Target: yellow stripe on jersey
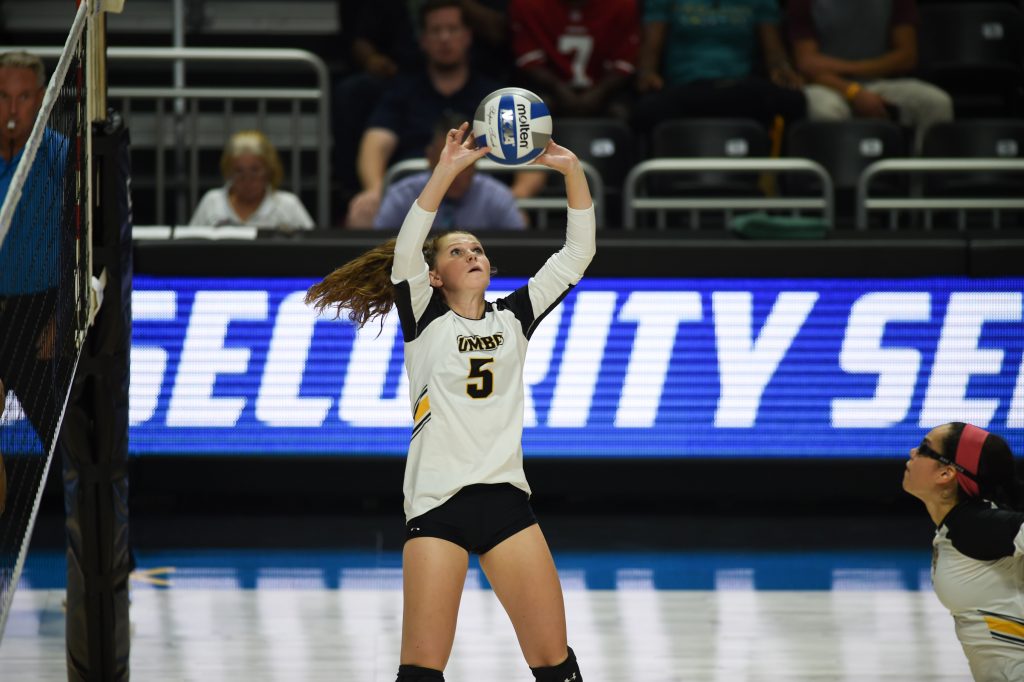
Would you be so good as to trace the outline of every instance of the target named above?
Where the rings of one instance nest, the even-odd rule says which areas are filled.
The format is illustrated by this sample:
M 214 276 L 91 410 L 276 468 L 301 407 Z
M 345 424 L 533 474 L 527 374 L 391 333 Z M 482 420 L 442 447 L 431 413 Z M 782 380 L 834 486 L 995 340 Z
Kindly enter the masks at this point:
M 414 426 L 409 440 L 413 440 L 430 420 L 431 416 L 429 399 L 426 386 L 421 392 L 414 406 L 413 412 L 414 416 Z
M 414 410 L 414 424 L 419 422 L 424 416 L 430 412 L 429 396 L 424 395 L 417 403 Z
M 1017 638 L 1024 640 L 1024 624 L 1001 618 L 990 615 L 986 615 L 984 618 L 991 632 L 995 634 Z

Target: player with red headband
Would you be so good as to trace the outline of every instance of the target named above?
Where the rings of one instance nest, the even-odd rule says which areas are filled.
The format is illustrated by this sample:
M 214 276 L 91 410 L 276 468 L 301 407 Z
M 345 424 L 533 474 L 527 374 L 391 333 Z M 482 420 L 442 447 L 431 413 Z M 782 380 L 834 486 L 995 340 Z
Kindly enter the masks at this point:
M 1003 438 L 970 424 L 953 422 L 933 428 L 919 445 L 911 450 L 903 480 L 903 489 L 923 501 L 937 529 L 933 543 L 932 581 L 938 598 L 953 616 L 956 630 L 975 681 L 1024 680 L 1024 510 L 1012 452 Z

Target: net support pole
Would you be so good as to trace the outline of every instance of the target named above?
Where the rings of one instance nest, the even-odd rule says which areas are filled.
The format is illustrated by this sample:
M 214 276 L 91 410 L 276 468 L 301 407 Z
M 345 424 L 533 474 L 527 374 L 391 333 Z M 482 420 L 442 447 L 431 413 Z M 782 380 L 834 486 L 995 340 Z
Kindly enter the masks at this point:
M 128 415 L 132 264 L 131 221 L 128 194 L 129 159 L 127 131 L 97 128 L 93 132 L 93 171 L 102 179 L 94 208 L 93 260 L 95 271 L 107 273 L 103 301 L 82 349 L 61 436 L 64 446 L 64 481 L 66 517 L 68 587 L 66 637 L 69 682 L 120 682 L 129 680 L 130 623 L 129 618 L 129 578 L 134 566 L 129 537 L 128 488 Z
M 66 516 L 67 562 L 66 657 L 68 682 L 126 682 L 129 678 L 130 626 L 129 613 L 129 576 L 134 567 L 129 538 L 127 455 L 128 451 L 128 403 L 132 265 L 128 135 L 126 130 L 106 121 L 105 97 L 95 98 L 96 91 L 107 86 L 90 75 L 88 117 L 90 121 L 88 179 L 90 199 L 87 217 L 91 229 L 85 241 L 92 251 L 79 286 L 89 288 L 92 274 L 106 281 L 100 307 L 92 309 L 68 403 L 60 438 L 63 457 L 63 478 Z M 90 0 L 92 15 L 87 37 L 91 39 L 90 57 L 105 49 L 102 40 L 97 48 L 94 34 L 103 33 L 102 1 Z

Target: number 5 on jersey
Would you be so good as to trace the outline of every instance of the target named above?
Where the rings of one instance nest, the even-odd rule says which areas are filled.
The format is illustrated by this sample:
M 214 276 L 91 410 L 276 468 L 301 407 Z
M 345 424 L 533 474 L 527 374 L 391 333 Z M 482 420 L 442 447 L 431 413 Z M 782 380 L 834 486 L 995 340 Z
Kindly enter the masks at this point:
M 487 398 L 493 393 L 493 371 L 484 366 L 494 361 L 494 357 L 488 358 L 470 358 L 470 367 L 466 389 L 467 394 L 471 397 L 477 399 Z

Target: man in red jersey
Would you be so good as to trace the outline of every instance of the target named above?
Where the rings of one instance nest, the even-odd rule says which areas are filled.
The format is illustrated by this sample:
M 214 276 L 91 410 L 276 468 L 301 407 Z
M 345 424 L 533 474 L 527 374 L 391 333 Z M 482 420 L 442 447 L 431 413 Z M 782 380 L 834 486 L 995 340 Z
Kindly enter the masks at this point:
M 535 91 L 546 101 L 553 114 L 567 116 L 625 116 L 628 109 L 628 84 L 634 73 L 639 41 L 639 14 L 635 0 L 511 0 L 508 9 L 517 71 L 525 87 Z

